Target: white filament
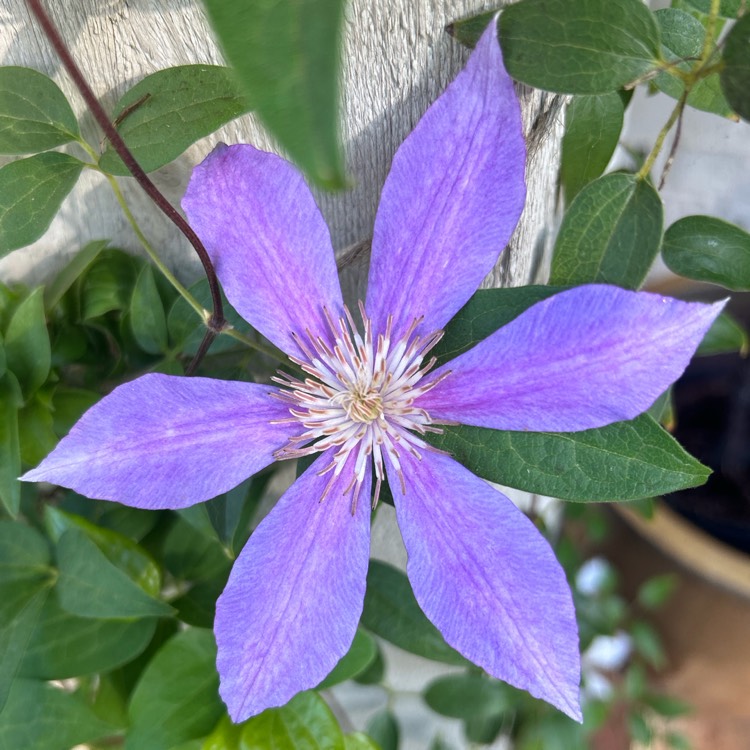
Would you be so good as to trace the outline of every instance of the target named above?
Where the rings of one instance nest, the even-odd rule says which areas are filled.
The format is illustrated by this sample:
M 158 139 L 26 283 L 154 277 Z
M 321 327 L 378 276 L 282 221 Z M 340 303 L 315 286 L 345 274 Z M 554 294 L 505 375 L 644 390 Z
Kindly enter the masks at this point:
M 422 319 L 416 319 L 402 337 L 391 346 L 392 317 L 388 319 L 386 329 L 374 342 L 371 322 L 360 304 L 365 337 L 358 332 L 349 310 L 336 321 L 325 311 L 333 342 L 332 348 L 321 337 L 292 335 L 307 359 L 290 358 L 309 376 L 303 380 L 282 372 L 272 379 L 283 387 L 274 396 L 290 404 L 290 417 L 283 422 L 298 421 L 305 430 L 274 454 L 277 459 L 300 458 L 335 447 L 332 462 L 318 473 L 333 473 L 321 499 L 325 497 L 353 454 L 354 458 L 353 476 L 344 493 L 353 489 L 352 514 L 356 508 L 357 500 L 372 459 L 376 478 L 373 507 L 377 505 L 381 485 L 385 476 L 384 459 L 388 459 L 400 480 L 402 494 L 406 489 L 398 453 L 403 449 L 421 459 L 420 449 L 435 450 L 419 437 L 427 432 L 441 432 L 425 410 L 414 406 L 414 401 L 432 388 L 449 373 L 426 384 L 419 384 L 435 363 L 434 357 L 423 366 L 425 356 L 443 336 L 441 330 L 426 336 L 413 335 Z

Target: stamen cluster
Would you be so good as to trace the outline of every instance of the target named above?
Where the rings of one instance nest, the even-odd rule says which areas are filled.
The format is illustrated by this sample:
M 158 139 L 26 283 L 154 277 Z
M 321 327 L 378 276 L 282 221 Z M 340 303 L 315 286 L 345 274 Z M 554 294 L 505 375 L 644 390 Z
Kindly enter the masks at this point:
M 371 322 L 360 302 L 364 334 L 360 334 L 349 310 L 336 320 L 325 310 L 333 344 L 306 331 L 305 337 L 293 333 L 295 340 L 307 359 L 291 358 L 309 377 L 303 380 L 283 372 L 272 379 L 283 388 L 273 395 L 291 404 L 289 422 L 298 421 L 305 430 L 274 454 L 277 459 L 299 458 L 336 447 L 331 463 L 320 471 L 321 475 L 332 471 L 332 476 L 320 500 L 326 497 L 334 481 L 354 454 L 353 477 L 345 492 L 353 490 L 352 513 L 373 457 L 376 482 L 373 503 L 375 508 L 385 474 L 384 459 L 385 455 L 400 479 L 402 493 L 406 491 L 399 455 L 399 450 L 407 450 L 421 460 L 420 449 L 435 450 L 419 437 L 427 432 L 441 432 L 425 410 L 414 406 L 414 401 L 435 386 L 448 373 L 428 383 L 419 384 L 436 363 L 434 357 L 423 365 L 424 358 L 443 336 L 442 330 L 423 336 L 414 335 L 421 318 L 415 319 L 404 335 L 396 342 L 391 341 L 392 317 L 388 318 L 386 330 L 374 339 Z

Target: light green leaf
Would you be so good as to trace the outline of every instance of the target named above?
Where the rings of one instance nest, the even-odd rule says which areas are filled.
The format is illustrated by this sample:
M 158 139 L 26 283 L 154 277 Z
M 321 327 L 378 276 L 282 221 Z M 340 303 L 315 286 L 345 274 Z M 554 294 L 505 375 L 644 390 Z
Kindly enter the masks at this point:
M 57 557 L 59 572 L 57 591 L 61 607 L 75 616 L 99 618 L 118 618 L 160 616 L 172 614 L 172 609 L 166 603 L 150 596 L 124 572 L 111 563 L 95 543 L 81 530 L 70 528 L 63 533 L 57 544 Z
M 721 313 L 716 319 L 705 335 L 695 354 L 702 356 L 731 352 L 738 352 L 745 357 L 750 347 L 750 343 L 747 332 L 727 313 Z
M 470 673 L 459 675 L 451 675 L 439 678 L 431 682 L 424 691 L 424 700 L 433 711 L 444 716 L 466 720 L 476 719 L 493 716 L 514 710 L 513 698 L 506 685 L 479 674 Z
M 569 433 L 508 432 L 468 426 L 446 426 L 442 435 L 430 436 L 429 442 L 442 450 L 446 450 L 458 461 L 475 473 L 490 481 L 527 491 L 575 501 L 613 501 L 649 497 L 704 483 L 710 474 L 709 470 L 686 452 L 673 438 L 647 415 L 642 415 L 632 421 L 615 423 L 601 428 Z
M 723 57 L 724 67 L 720 74 L 721 85 L 724 95 L 736 113 L 746 120 L 750 120 L 750 54 L 747 50 L 750 46 L 750 13 L 746 13 L 731 29 L 725 40 Z
M 747 5 L 746 0 L 721 0 L 719 7 L 719 16 L 732 19 L 736 18 L 741 8 L 747 9 Z M 693 7 L 705 14 L 709 14 L 711 9 L 711 0 L 685 0 Z
M 95 525 L 83 518 L 48 505 L 45 509 L 45 522 L 50 536 L 56 543 L 66 531 L 70 529 L 83 531 L 98 547 L 107 559 L 111 563 L 123 572 L 147 594 L 156 597 L 161 589 L 161 571 L 154 561 L 146 551 L 132 540 L 115 531 Z
M 113 116 L 119 133 L 144 171 L 149 172 L 168 164 L 199 139 L 208 135 L 235 118 L 249 111 L 249 106 L 230 70 L 225 67 L 201 64 L 172 67 L 147 76 L 125 93 L 114 108 Z M 104 171 L 117 175 L 130 175 L 129 171 L 112 147 L 108 146 L 98 163 Z
M 379 712 L 369 720 L 366 728 L 366 732 L 377 744 L 383 750 L 398 750 L 399 746 L 399 727 L 396 719 L 392 712 L 388 710 L 384 710 Z
M 550 283 L 571 285 L 595 282 L 609 283 L 628 288 L 638 288 L 644 280 L 661 244 L 663 221 L 663 207 L 659 195 L 649 183 L 630 174 L 617 173 L 603 176 L 586 186 L 576 197 L 564 216 L 555 245 L 551 273 Z
M 0 379 L 0 501 L 11 516 L 17 516 L 20 504 L 20 484 L 17 479 L 21 472 L 20 446 L 18 420 L 18 411 L 23 401 L 20 387 L 14 375 L 10 372 L 6 372 Z
M 147 618 L 135 620 L 111 620 L 77 617 L 64 611 L 57 602 L 57 597 L 53 595 L 47 598 L 39 616 L 37 626 L 30 637 L 19 671 L 20 676 L 45 680 L 62 679 L 110 671 L 132 660 L 144 650 L 153 636 L 156 626 L 156 618 Z
M 242 732 L 240 746 L 243 750 L 267 750 L 274 747 L 298 750 L 344 750 L 344 738 L 338 723 L 326 704 L 317 693 L 310 691 L 299 694 L 283 707 L 269 710 L 245 722 Z
M 637 593 L 637 597 L 638 604 L 646 609 L 654 610 L 659 608 L 665 604 L 679 585 L 680 581 L 679 577 L 673 573 L 668 573 L 653 577 L 644 582 L 638 589 Z
M 560 176 L 565 195 L 566 203 L 570 203 L 577 193 L 587 184 L 602 174 L 610 159 L 618 142 L 623 123 L 624 109 L 623 99 L 618 92 L 611 92 L 600 95 L 575 96 L 566 109 L 565 132 L 563 137 Z
M 379 746 L 368 736 L 360 732 L 344 735 L 344 750 L 381 750 Z
M 76 118 L 64 94 L 52 80 L 38 71 L 29 68 L 14 66 L 2 66 L 0 70 L 0 154 L 23 154 L 45 151 L 76 139 L 79 132 Z
M 209 630 L 189 629 L 172 637 L 154 656 L 144 671 L 133 693 L 129 708 L 131 727 L 125 743 L 125 750 L 170 750 L 174 745 L 207 735 L 215 725 L 224 711 L 218 692 L 218 676 L 215 669 L 216 649 L 213 635 Z
M 59 271 L 45 289 L 44 294 L 45 307 L 48 311 L 57 306 L 64 295 L 79 277 L 83 275 L 89 267 L 109 242 L 105 240 L 95 240 L 88 243 L 76 253 L 63 269 Z
M 329 675 L 319 684 L 317 689 L 323 690 L 352 678 L 365 671 L 370 664 L 375 660 L 377 649 L 374 639 L 363 630 L 358 629 L 351 647 L 347 653 L 340 660 Z
M 687 72 L 693 67 L 696 57 L 701 53 L 706 32 L 704 25 L 691 14 L 679 9 L 668 8 L 656 11 L 655 15 L 661 28 L 664 56 L 666 60 L 675 63 L 680 70 Z M 733 117 L 733 113 L 722 92 L 718 73 L 714 73 L 698 82 L 692 89 L 687 99 L 687 104 L 697 109 L 710 112 L 725 117 Z M 681 79 L 667 71 L 656 76 L 654 83 L 661 91 L 676 99 L 680 99 L 684 92 L 685 86 Z
M 166 314 L 157 287 L 152 267 L 145 263 L 138 277 L 132 294 L 130 313 L 130 323 L 133 334 L 139 346 L 145 351 L 151 354 L 157 354 L 165 352 L 168 344 Z
M 43 299 L 43 287 L 38 287 L 19 305 L 9 323 L 5 337 L 5 348 L 8 368 L 16 375 L 26 398 L 35 393 L 46 380 L 51 366 L 51 352 L 50 341 L 46 323 Z
M 138 267 L 136 259 L 121 250 L 107 247 L 96 258 L 82 277 L 81 284 L 81 318 L 86 322 L 112 311 L 127 309 L 130 303 L 133 286 L 137 277 Z
M 388 564 L 371 559 L 368 573 L 366 594 L 361 623 L 367 629 L 404 650 L 433 660 L 456 665 L 467 665 L 466 660 L 447 644 L 440 633 L 425 616 L 417 603 L 405 574 Z
M 0 715 L 0 747 L 15 750 L 69 750 L 74 746 L 113 734 L 115 728 L 99 719 L 78 695 L 69 693 L 45 683 L 29 680 L 17 680 L 12 687 L 5 707 Z
M 665 263 L 675 273 L 692 279 L 719 284 L 733 290 L 750 290 L 750 234 L 741 228 L 717 218 L 708 216 L 690 216 L 673 223 L 665 233 L 662 253 Z
M 289 0 L 281 4 L 275 0 L 204 0 L 209 17 L 227 59 L 235 69 L 255 111 L 291 158 L 318 185 L 329 189 L 342 188 L 345 184 L 338 123 L 340 42 L 343 17 L 343 0 L 329 0 L 323 3 L 312 0 Z
M 0 258 L 10 251 L 32 243 L 44 234 L 55 216 L 63 201 L 75 184 L 84 165 L 80 160 L 66 154 L 52 151 L 11 162 L 0 169 Z
M 524 0 L 504 8 L 500 18 L 500 36 L 505 64 L 511 76 L 529 85 L 555 92 L 577 94 L 598 94 L 616 90 L 644 75 L 656 67 L 660 52 L 658 27 L 653 16 L 640 0 Z

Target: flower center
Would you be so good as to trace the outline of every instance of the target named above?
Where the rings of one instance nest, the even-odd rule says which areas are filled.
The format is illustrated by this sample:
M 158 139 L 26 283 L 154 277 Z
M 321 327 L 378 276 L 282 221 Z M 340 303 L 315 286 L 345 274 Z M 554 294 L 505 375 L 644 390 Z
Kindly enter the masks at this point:
M 415 319 L 406 333 L 397 341 L 391 341 L 392 317 L 388 319 L 385 331 L 374 337 L 371 323 L 360 303 L 364 334 L 359 333 L 349 310 L 345 308 L 345 316 L 335 320 L 325 311 L 331 335 L 332 344 L 307 332 L 304 339 L 297 334 L 293 334 L 306 359 L 291 358 L 308 376 L 304 380 L 282 372 L 272 379 L 283 387 L 274 396 L 290 404 L 290 417 L 284 422 L 299 422 L 302 431 L 274 455 L 277 459 L 298 458 L 335 447 L 332 460 L 319 474 L 333 472 L 322 499 L 353 456 L 352 478 L 344 492 L 354 489 L 352 508 L 354 512 L 361 487 L 373 462 L 376 480 L 373 507 L 377 504 L 381 484 L 385 476 L 384 460 L 388 460 L 399 478 L 403 493 L 406 489 L 398 454 L 404 449 L 421 459 L 421 449 L 435 450 L 419 437 L 427 432 L 441 432 L 424 409 L 414 406 L 414 401 L 437 384 L 447 373 L 429 383 L 423 383 L 424 376 L 435 364 L 434 357 L 423 365 L 426 354 L 442 338 L 442 330 L 422 337 L 414 334 L 422 319 Z

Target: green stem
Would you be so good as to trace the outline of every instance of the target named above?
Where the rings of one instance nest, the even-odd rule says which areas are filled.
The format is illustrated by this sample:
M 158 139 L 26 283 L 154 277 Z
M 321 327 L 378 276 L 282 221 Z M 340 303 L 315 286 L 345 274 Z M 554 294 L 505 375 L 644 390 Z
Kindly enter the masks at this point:
M 673 110 L 664 126 L 658 134 L 655 144 L 641 168 L 636 175 L 637 180 L 642 180 L 647 178 L 664 144 L 664 142 L 669 132 L 677 121 L 685 105 L 685 96 L 683 96 Z
M 92 159 L 94 163 L 86 165 L 103 175 L 110 185 L 119 204 L 127 220 L 150 259 L 158 269 L 200 317 L 203 323 L 207 324 L 211 317 L 211 312 L 205 308 L 201 304 L 175 276 L 161 259 L 142 231 L 130 209 L 115 177 L 100 168 L 97 163 L 98 155 L 88 142 L 82 139 L 78 139 L 78 143 Z M 275 347 L 258 342 L 251 339 L 235 329 L 227 323 L 220 333 L 230 336 L 255 350 L 279 361 L 286 361 L 286 355 L 280 350 Z
M 720 9 L 720 4 L 721 0 L 711 0 L 711 4 L 707 24 L 703 47 L 700 58 L 702 64 L 705 64 L 710 58 L 713 53 L 713 49 L 716 35 L 716 27 Z

